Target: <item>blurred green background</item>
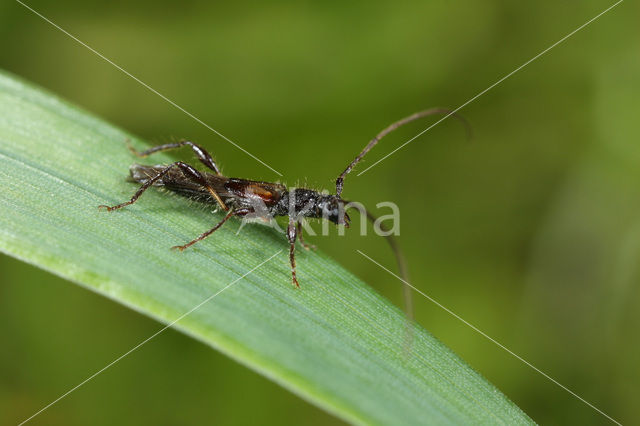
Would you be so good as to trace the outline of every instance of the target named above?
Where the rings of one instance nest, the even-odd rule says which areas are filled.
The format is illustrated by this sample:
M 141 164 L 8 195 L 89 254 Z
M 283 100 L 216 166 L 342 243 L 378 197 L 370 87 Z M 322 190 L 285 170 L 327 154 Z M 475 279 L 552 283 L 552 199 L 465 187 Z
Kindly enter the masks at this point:
M 395 201 L 401 208 L 401 240 L 415 285 L 622 423 L 639 420 L 640 232 L 640 78 L 640 6 L 627 1 L 467 106 L 461 113 L 473 124 L 475 139 L 465 143 L 464 131 L 456 120 L 447 120 L 360 177 L 348 176 L 344 196 L 372 206 L 381 201 Z M 110 2 L 86 1 L 28 1 L 29 5 L 284 174 L 284 183 L 331 189 L 336 176 L 375 133 L 394 120 L 430 106 L 458 106 L 593 17 L 614 2 L 413 1 L 409 2 L 246 2 L 164 1 Z M 338 420 L 196 341 L 169 330 L 33 420 L 33 424 L 339 424 Z M 25 418 L 160 328 L 159 324 L 40 270 L 4 256 L 0 258 L 0 424 L 12 424 Z M 18 4 L 8 0 L 0 3 L 0 66 L 153 143 L 187 137 L 208 147 L 228 175 L 274 181 L 279 177 Z M 605 418 L 425 299 L 416 296 L 416 319 L 479 371 L 538 422 L 549 424 L 608 424 Z M 393 269 L 393 257 L 379 236 L 335 235 L 311 240 L 396 303 L 400 303 L 400 284 L 354 251 L 358 248 Z M 407 126 L 379 144 L 360 170 L 425 128 L 433 119 Z

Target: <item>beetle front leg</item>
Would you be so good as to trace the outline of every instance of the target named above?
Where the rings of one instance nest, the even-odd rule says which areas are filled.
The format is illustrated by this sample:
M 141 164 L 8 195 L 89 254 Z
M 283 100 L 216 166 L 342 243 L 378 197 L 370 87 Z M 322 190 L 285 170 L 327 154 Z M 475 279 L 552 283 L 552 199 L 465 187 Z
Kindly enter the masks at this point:
M 296 221 L 290 217 L 288 226 L 287 230 L 287 234 L 288 240 L 290 244 L 290 259 L 292 278 L 292 282 L 295 287 L 299 289 L 299 285 L 296 274 L 295 251 L 295 244 L 297 236 L 297 230 Z

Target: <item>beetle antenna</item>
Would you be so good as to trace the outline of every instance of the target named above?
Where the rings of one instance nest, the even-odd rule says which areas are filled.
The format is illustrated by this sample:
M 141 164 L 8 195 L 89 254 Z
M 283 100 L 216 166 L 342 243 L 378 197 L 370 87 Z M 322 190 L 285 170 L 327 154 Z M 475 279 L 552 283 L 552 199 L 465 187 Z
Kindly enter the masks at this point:
M 410 283 L 407 263 L 402 251 L 394 235 L 388 231 L 387 227 L 383 223 L 379 223 L 380 228 L 383 232 L 386 239 L 390 247 L 394 254 L 398 268 L 400 277 L 403 279 L 403 295 L 404 309 L 408 320 L 411 321 L 414 319 L 413 304 L 412 290 L 407 283 Z M 367 218 L 372 224 L 375 224 L 378 218 L 375 216 L 367 209 L 362 206 L 366 213 Z
M 394 254 L 398 268 L 400 276 L 403 282 L 403 293 L 404 311 L 406 316 L 403 351 L 405 357 L 408 357 L 412 345 L 413 337 L 413 322 L 414 318 L 413 299 L 412 289 L 410 285 L 407 263 L 394 235 L 388 231 L 388 228 L 382 223 L 378 223 L 381 229 Z M 363 205 L 359 203 L 357 207 L 359 211 L 361 208 L 366 214 L 368 220 L 374 225 L 378 218 L 367 209 Z
M 403 293 L 404 309 L 408 322 L 411 322 L 414 318 L 412 290 L 408 284 L 410 283 L 407 264 L 402 251 L 395 237 L 382 222 L 378 224 L 394 254 L 400 275 L 403 281 Z M 369 211 L 365 206 L 360 203 L 354 204 L 348 201 L 345 201 L 346 209 L 355 208 L 365 213 L 368 220 L 374 225 L 378 219 L 378 218 Z
M 344 179 L 351 171 L 374 146 L 385 136 L 400 127 L 411 122 L 424 117 L 440 114 L 452 115 L 461 121 L 465 127 L 468 138 L 471 138 L 471 128 L 468 122 L 454 110 L 436 107 L 418 112 L 393 123 L 384 129 L 373 138 L 356 157 L 339 176 L 336 180 L 336 194 L 340 197 L 342 192 Z

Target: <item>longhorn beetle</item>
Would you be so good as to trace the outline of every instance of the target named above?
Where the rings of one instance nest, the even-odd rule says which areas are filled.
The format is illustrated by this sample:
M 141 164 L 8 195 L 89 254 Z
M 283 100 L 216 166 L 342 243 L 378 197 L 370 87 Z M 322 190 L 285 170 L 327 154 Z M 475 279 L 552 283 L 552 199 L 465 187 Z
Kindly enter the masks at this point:
M 138 153 L 130 144 L 129 148 L 137 157 L 146 157 L 154 153 L 189 146 L 204 165 L 213 172 L 201 172 L 181 161 L 165 165 L 150 166 L 134 164 L 130 167 L 130 180 L 142 184 L 130 200 L 114 206 L 99 205 L 110 212 L 134 203 L 151 186 L 161 187 L 200 202 L 216 204 L 226 213 L 220 222 L 188 243 L 172 247 L 181 251 L 204 239 L 220 228 L 223 224 L 233 216 L 243 217 L 252 216 L 270 220 L 275 216 L 289 216 L 289 221 L 286 233 L 290 247 L 289 254 L 293 286 L 299 287 L 296 271 L 295 252 L 295 243 L 298 238 L 305 249 L 310 248 L 303 240 L 301 219 L 306 218 L 318 218 L 328 220 L 338 225 L 349 227 L 350 219 L 345 210 L 349 202 L 341 197 L 345 177 L 384 136 L 404 125 L 420 118 L 436 114 L 456 115 L 468 127 L 465 121 L 453 111 L 443 108 L 433 108 L 412 114 L 388 126 L 375 136 L 336 179 L 336 195 L 324 194 L 315 190 L 303 188 L 288 189 L 283 184 L 227 177 L 222 175 L 212 156 L 200 146 L 187 140 L 160 145 Z M 388 239 L 398 262 L 401 274 L 406 278 L 407 274 L 404 261 L 392 235 L 387 235 Z M 411 311 L 409 292 L 405 285 L 405 307 L 409 315 Z M 365 210 L 369 220 L 375 221 L 375 217 Z

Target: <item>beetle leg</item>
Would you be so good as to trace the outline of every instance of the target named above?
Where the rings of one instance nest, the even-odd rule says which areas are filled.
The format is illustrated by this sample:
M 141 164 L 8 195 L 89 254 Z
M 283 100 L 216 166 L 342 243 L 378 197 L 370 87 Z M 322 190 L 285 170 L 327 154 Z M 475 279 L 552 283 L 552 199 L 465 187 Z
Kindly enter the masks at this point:
M 140 152 L 134 149 L 127 138 L 127 145 L 129 150 L 135 155 L 142 158 L 150 155 L 154 153 L 179 148 L 183 146 L 190 146 L 193 151 L 201 162 L 216 173 L 217 175 L 221 175 L 221 172 L 210 154 L 202 147 L 190 141 L 182 140 L 176 143 L 163 144 Z
M 101 205 L 97 207 L 100 209 L 104 208 L 108 211 L 113 211 L 132 204 L 136 202 L 137 200 L 142 194 L 145 191 L 170 171 L 174 167 L 178 167 L 178 162 L 171 164 L 167 166 L 157 174 L 146 181 L 131 198 L 129 201 L 113 206 Z
M 177 249 L 182 251 L 196 243 L 204 239 L 210 235 L 218 229 L 232 216 L 236 213 L 233 209 L 230 209 L 223 219 L 217 224 L 214 227 L 203 233 L 196 238 L 184 245 L 174 246 L 173 245 L 172 249 Z
M 299 289 L 299 285 L 296 274 L 295 249 L 295 245 L 297 234 L 297 230 L 296 221 L 291 216 L 289 219 L 289 224 L 287 230 L 287 235 L 290 245 L 290 259 L 292 278 L 292 284 Z
M 215 190 L 211 187 L 203 175 L 197 170 L 191 166 L 185 163 L 181 162 L 177 162 L 176 165 L 181 169 L 184 174 L 194 180 L 205 188 L 210 194 L 217 202 L 224 211 L 230 210 L 229 209 Z
M 315 250 L 316 246 L 312 244 L 307 244 L 303 238 L 303 230 L 302 223 L 298 221 L 297 226 L 297 232 L 298 238 L 301 244 L 305 250 L 311 250 L 309 249 Z
M 216 192 L 207 182 L 202 174 L 191 166 L 183 162 L 179 161 L 167 166 L 157 174 L 146 181 L 132 197 L 129 201 L 113 206 L 101 205 L 97 207 L 100 209 L 104 208 L 108 211 L 112 211 L 135 203 L 142 193 L 167 174 L 172 168 L 177 167 L 189 178 L 196 181 L 199 184 L 205 187 L 211 195 L 226 212 L 229 209 Z

